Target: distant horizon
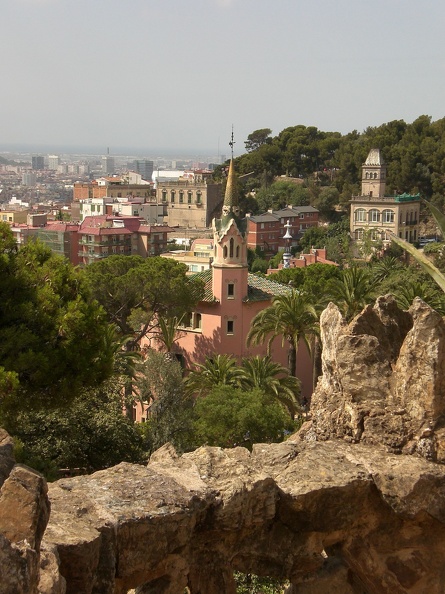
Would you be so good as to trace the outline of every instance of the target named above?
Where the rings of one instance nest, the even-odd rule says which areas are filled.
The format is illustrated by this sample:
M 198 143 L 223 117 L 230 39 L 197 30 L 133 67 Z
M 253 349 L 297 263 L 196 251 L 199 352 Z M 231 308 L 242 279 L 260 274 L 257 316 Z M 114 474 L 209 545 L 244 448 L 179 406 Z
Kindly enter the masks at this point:
M 201 149 L 180 149 L 156 147 L 152 148 L 123 146 L 109 147 L 104 147 L 99 145 L 77 144 L 57 144 L 31 143 L 0 143 L 0 154 L 5 153 L 30 154 L 40 154 L 44 155 L 51 154 L 86 155 L 99 156 L 126 157 L 124 156 L 152 159 L 163 157 L 174 157 L 177 159 L 195 159 L 213 157 L 218 157 L 214 149 L 203 150 Z M 228 158 L 230 151 L 230 146 L 228 150 L 220 154 Z

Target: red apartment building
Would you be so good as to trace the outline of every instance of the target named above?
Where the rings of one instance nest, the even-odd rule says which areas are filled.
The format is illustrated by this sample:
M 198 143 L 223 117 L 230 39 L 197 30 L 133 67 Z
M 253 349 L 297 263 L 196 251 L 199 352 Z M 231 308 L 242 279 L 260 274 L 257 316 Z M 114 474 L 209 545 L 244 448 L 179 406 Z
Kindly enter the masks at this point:
M 111 255 L 140 255 L 144 257 L 158 255 L 166 248 L 168 235 L 170 228 L 166 226 L 156 225 L 146 225 L 139 217 L 125 216 L 99 215 L 101 216 L 87 216 L 79 226 L 79 264 L 84 266 L 99 259 L 105 258 Z
M 291 225 L 290 232 L 293 238 L 295 244 L 308 228 L 318 226 L 319 218 L 319 211 L 311 206 L 290 206 L 276 211 L 271 210 L 263 214 L 257 215 L 252 215 L 248 217 L 248 247 L 252 249 L 259 247 L 268 255 L 276 254 L 279 250 L 287 247 L 283 238 L 284 232 L 284 225 L 288 220 Z

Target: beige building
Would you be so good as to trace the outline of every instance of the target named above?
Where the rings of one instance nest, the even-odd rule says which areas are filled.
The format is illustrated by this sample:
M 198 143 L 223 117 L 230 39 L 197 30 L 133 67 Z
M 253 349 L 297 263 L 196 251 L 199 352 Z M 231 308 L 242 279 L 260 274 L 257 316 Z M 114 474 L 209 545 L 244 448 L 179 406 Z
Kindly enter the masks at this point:
M 362 167 L 362 191 L 360 196 L 353 196 L 351 200 L 350 229 L 352 239 L 359 241 L 363 239 L 366 233 L 371 232 L 372 239 L 381 239 L 385 242 L 390 242 L 390 238 L 385 230 L 389 230 L 406 241 L 415 242 L 419 240 L 419 229 L 420 195 L 413 195 L 406 194 L 391 196 L 385 196 L 386 180 L 386 167 L 379 149 L 371 149 L 365 162 Z
M 0 221 L 9 223 L 14 225 L 21 224 L 27 224 L 27 218 L 30 210 L 0 210 Z
M 160 181 L 157 185 L 157 202 L 167 206 L 167 217 L 166 222 L 170 227 L 203 228 L 209 227 L 212 219 L 216 214 L 222 203 L 221 184 L 212 182 L 206 176 L 195 173 L 190 177 L 184 177 L 174 181 Z
M 184 250 L 178 250 L 162 253 L 161 256 L 167 258 L 172 259 L 178 262 L 183 263 L 188 267 L 188 274 L 192 274 L 210 269 L 213 258 L 214 244 L 213 239 L 207 238 L 198 238 L 193 241 L 190 251 Z

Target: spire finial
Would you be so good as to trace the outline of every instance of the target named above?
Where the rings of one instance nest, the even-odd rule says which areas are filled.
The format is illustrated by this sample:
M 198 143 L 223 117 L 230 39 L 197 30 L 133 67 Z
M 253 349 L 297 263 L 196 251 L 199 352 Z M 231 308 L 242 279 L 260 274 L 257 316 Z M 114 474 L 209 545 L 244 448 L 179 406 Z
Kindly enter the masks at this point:
M 231 148 L 231 159 L 233 160 L 234 145 L 235 143 L 234 139 L 233 124 L 232 125 L 231 142 L 230 140 L 229 145 Z

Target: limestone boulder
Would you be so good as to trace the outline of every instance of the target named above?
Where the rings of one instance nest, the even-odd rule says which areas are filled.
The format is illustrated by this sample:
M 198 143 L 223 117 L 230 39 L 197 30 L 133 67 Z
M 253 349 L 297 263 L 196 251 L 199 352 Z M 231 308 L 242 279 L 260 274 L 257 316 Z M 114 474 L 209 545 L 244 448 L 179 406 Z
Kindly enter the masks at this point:
M 45 529 L 48 521 L 50 508 L 47 493 L 47 487 L 45 479 L 38 473 L 24 466 L 16 465 L 12 456 L 13 448 L 13 443 L 10 437 L 4 431 L 0 429 L 0 588 L 0 594 L 37 594 L 39 578 L 40 546 Z
M 312 397 L 311 408 L 311 422 L 304 427 L 300 435 L 302 439 L 319 440 L 338 438 L 354 443 L 359 442 L 382 445 L 392 452 L 416 453 L 428 459 L 440 462 L 445 460 L 444 422 L 445 390 L 445 323 L 439 314 L 417 297 L 409 311 L 400 311 L 392 296 L 379 297 L 374 306 L 368 306 L 349 325 L 344 321 L 337 307 L 331 303 L 321 316 L 322 364 L 323 374 Z
M 88 476 L 62 480 L 49 486 L 52 514 L 44 540 L 45 546 L 57 551 L 60 558 L 60 573 L 66 579 L 67 593 L 120 593 L 135 588 L 138 593 L 180 594 L 187 586 L 192 594 L 235 593 L 233 570 L 290 579 L 296 592 L 319 592 L 331 582 L 336 584 L 337 591 L 383 594 L 391 592 L 410 593 L 430 592 L 439 594 L 445 587 L 441 571 L 445 550 L 445 468 L 418 457 L 389 454 L 384 448 L 340 441 L 303 442 L 296 437 L 283 444 L 257 444 L 251 453 L 244 449 L 202 448 L 179 457 L 169 446 L 157 452 L 147 467 L 125 464 Z

